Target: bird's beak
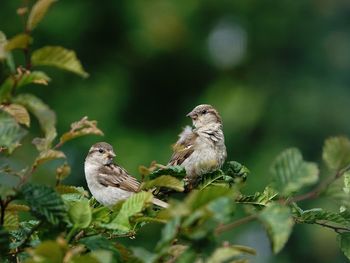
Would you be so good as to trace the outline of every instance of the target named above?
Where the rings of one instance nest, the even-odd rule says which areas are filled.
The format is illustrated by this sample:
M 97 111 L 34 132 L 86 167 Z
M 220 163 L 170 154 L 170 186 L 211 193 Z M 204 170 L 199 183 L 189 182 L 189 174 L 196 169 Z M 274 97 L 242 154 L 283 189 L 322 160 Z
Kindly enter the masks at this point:
M 186 116 L 192 118 L 190 119 L 195 119 L 199 116 L 193 111 L 191 111 L 191 112 L 186 115 Z
M 115 158 L 116 156 L 116 154 L 112 151 L 108 153 L 108 157 L 111 158 Z
M 107 164 L 109 165 L 113 163 L 113 159 L 117 156 L 116 155 L 113 151 L 109 152 L 108 153 L 108 159 Z

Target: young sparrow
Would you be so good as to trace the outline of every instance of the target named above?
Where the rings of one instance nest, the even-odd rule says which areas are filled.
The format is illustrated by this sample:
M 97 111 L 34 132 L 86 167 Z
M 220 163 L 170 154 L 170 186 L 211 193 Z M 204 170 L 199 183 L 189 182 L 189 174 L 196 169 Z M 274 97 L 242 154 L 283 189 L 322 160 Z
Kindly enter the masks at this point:
M 220 168 L 223 164 L 227 156 L 226 149 L 224 142 L 224 135 L 222 129 L 222 120 L 217 110 L 210 105 L 202 104 L 194 108 L 191 112 L 186 115 L 192 119 L 194 128 L 187 126 L 179 136 L 179 138 L 173 148 L 173 154 L 168 164 L 169 165 L 179 165 L 185 168 L 187 174 L 186 178 L 191 186 L 195 178 L 206 173 L 208 173 Z
M 103 205 L 109 207 L 115 205 L 118 201 L 126 199 L 135 193 L 140 191 L 140 184 L 137 179 L 128 174 L 128 172 L 117 164 L 113 163 L 113 160 L 116 155 L 114 152 L 113 147 L 109 144 L 104 142 L 100 142 L 93 145 L 90 149 L 85 161 L 84 167 L 86 180 L 90 191 L 97 201 Z M 166 208 L 168 204 L 158 199 L 153 198 L 153 203 L 161 207 Z

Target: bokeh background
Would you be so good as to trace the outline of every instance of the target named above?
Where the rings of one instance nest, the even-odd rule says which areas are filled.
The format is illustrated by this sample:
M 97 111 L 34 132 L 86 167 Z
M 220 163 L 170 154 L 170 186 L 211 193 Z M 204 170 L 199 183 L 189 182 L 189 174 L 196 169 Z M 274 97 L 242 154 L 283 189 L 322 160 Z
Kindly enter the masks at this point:
M 28 87 L 28 91 L 35 93 L 56 111 L 59 135 L 69 129 L 69 124 L 86 115 L 98 121 L 99 126 L 105 133 L 104 137 L 89 136 L 68 143 L 63 147 L 73 168 L 72 175 L 67 179 L 67 183 L 84 186 L 83 162 L 90 145 L 101 140 L 108 141 L 116 147 L 118 162 L 138 178 L 138 165 L 147 165 L 154 160 L 165 165 L 171 154 L 171 144 L 175 142 L 182 127 L 191 123 L 185 116 L 196 104 L 207 103 L 214 105 L 222 115 L 229 159 L 241 162 L 252 171 L 244 192 L 249 193 L 262 190 L 270 178 L 269 168 L 275 156 L 286 147 L 295 146 L 301 149 L 306 160 L 321 162 L 322 141 L 332 135 L 350 135 L 350 73 L 350 2 L 346 0 L 307 0 L 303 1 L 287 0 L 249 0 L 241 1 L 215 0 L 175 0 L 73 1 L 61 0 L 53 5 L 48 14 L 33 34 L 34 38 L 33 49 L 46 45 L 61 45 L 76 51 L 85 68 L 90 74 L 89 79 L 82 79 L 72 74 L 50 69 L 46 71 L 53 80 L 49 87 L 39 86 Z M 253 262 L 347 262 L 339 250 L 334 232 L 317 226 L 296 226 L 291 238 L 283 251 L 275 257 L 271 256 L 267 238 L 259 225 L 253 223 L 227 234 L 224 238 L 243 244 L 249 244 L 258 249 L 258 255 Z M 9 38 L 23 30 L 23 21 L 15 14 L 22 1 L 17 0 L 1 0 L 0 5 L 0 28 Z M 133 245 L 146 240 L 154 244 L 158 234 L 151 226 L 144 229 Z M 56 164 L 48 164 L 34 176 L 34 180 L 52 182 L 51 174 Z M 24 167 L 34 158 L 34 148 L 16 152 Z M 302 204 L 305 209 L 312 205 L 306 202 Z M 328 205 L 321 200 L 317 205 Z M 22 59 L 20 54 L 16 54 L 17 59 Z M 34 131 L 39 129 L 34 122 Z

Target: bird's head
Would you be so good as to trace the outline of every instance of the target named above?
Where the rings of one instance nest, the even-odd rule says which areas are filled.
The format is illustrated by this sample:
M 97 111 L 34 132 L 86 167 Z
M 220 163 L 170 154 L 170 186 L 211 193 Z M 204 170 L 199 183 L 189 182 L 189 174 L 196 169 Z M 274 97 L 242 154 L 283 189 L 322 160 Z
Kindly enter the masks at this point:
M 102 165 L 108 165 L 114 162 L 113 161 L 113 160 L 116 155 L 111 145 L 105 142 L 100 142 L 95 144 L 91 147 L 87 156 L 87 159 L 95 163 Z
M 189 113 L 186 116 L 191 118 L 194 126 L 196 128 L 200 128 L 207 125 L 219 123 L 220 125 L 222 122 L 222 120 L 218 112 L 215 108 L 210 105 L 206 104 L 202 104 L 197 106 Z

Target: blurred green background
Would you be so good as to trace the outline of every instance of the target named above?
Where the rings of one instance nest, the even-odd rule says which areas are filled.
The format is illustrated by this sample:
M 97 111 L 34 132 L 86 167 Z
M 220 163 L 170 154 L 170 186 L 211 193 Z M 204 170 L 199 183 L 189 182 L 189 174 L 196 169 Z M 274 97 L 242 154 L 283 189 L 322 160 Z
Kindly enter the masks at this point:
M 185 116 L 196 104 L 207 103 L 214 105 L 222 115 L 229 160 L 236 160 L 246 165 L 252 171 L 244 192 L 249 193 L 263 189 L 270 177 L 269 168 L 274 157 L 284 148 L 294 146 L 301 148 L 306 160 L 320 161 L 323 142 L 329 135 L 350 134 L 350 89 L 350 2 L 346 0 L 307 0 L 303 1 L 287 0 L 278 1 L 258 0 L 235 1 L 221 0 L 177 0 L 73 1 L 61 0 L 55 3 L 44 20 L 33 33 L 34 40 L 33 49 L 48 45 L 60 45 L 76 51 L 90 77 L 83 80 L 73 74 L 49 69 L 48 74 L 53 80 L 49 86 L 32 86 L 23 91 L 34 92 L 56 111 L 59 135 L 69 129 L 69 124 L 86 115 L 98 121 L 100 127 L 105 133 L 105 137 L 88 136 L 66 144 L 63 149 L 67 154 L 73 172 L 67 183 L 85 186 L 83 166 L 85 156 L 91 144 L 103 140 L 113 144 L 117 152 L 117 161 L 138 178 L 138 165 L 147 165 L 153 160 L 165 164 L 169 160 L 171 153 L 170 145 L 175 142 L 182 127 L 191 123 Z M 224 237 L 242 244 L 249 244 L 258 249 L 258 255 L 253 262 L 346 262 L 338 247 L 334 232 L 317 226 L 297 226 L 285 249 L 275 257 L 271 256 L 267 238 L 260 226 L 251 224 L 239 231 L 235 230 Z M 0 5 L 0 28 L 9 38 L 23 30 L 23 21 L 15 14 L 22 1 L 16 0 L 1 0 Z M 15 152 L 22 167 L 28 165 L 35 156 L 34 147 Z M 55 167 L 55 163 L 46 166 L 33 176 L 36 181 L 53 182 L 51 174 Z M 134 243 L 154 240 L 158 237 L 151 226 L 145 228 Z M 21 61 L 23 54 L 17 53 L 17 61 Z M 34 131 L 39 129 L 34 122 Z M 328 205 L 321 202 L 316 205 Z

